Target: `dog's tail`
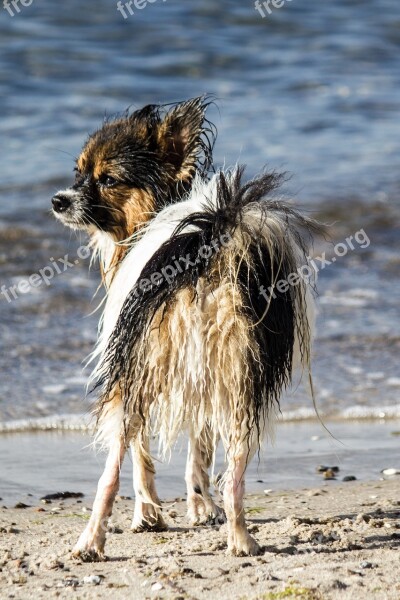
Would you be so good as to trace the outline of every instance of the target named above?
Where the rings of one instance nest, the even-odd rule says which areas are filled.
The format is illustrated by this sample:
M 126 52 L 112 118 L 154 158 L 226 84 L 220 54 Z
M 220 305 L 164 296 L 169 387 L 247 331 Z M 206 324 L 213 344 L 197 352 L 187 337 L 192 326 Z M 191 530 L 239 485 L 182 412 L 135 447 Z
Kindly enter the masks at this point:
M 284 176 L 274 173 L 265 173 L 242 185 L 243 168 L 237 168 L 233 172 L 219 173 L 209 182 L 195 181 L 188 201 L 182 204 L 183 212 L 169 238 L 156 248 L 127 295 L 97 370 L 97 385 L 102 387 L 99 415 L 117 387 L 121 393 L 127 418 L 134 413 L 144 417 L 143 379 L 150 380 L 146 360 L 146 344 L 150 331 L 159 326 L 165 316 L 174 305 L 180 290 L 189 289 L 192 304 L 201 302 L 200 296 L 205 288 L 212 294 L 224 282 L 229 282 L 227 293 L 235 293 L 241 300 L 234 308 L 242 322 L 246 321 L 247 333 L 246 378 L 243 388 L 250 399 L 252 420 L 259 433 L 261 420 L 268 408 L 277 403 L 283 390 L 291 381 L 294 362 L 309 368 L 312 328 L 310 306 L 312 302 L 310 291 L 313 271 L 306 261 L 312 236 L 321 230 L 316 222 L 299 214 L 293 207 L 283 201 L 267 198 L 281 183 Z M 140 255 L 140 245 L 150 233 L 149 229 L 131 252 Z M 168 218 L 168 213 L 157 216 L 155 222 Z M 153 394 L 162 396 L 162 390 L 152 389 Z

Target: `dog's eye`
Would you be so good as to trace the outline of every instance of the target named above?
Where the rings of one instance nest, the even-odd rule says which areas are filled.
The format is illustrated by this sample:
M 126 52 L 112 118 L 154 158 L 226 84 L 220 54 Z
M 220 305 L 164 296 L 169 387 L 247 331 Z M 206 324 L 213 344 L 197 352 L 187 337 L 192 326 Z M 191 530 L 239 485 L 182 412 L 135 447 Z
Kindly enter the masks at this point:
M 99 181 L 100 184 L 106 187 L 111 187 L 117 184 L 117 180 L 111 176 L 106 174 L 100 176 L 98 181 Z

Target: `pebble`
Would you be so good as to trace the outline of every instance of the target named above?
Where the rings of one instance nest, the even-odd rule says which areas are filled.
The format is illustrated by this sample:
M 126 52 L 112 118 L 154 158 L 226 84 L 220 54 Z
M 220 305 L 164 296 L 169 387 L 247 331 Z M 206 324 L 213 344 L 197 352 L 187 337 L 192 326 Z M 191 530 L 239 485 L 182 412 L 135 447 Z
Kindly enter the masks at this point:
M 265 489 L 264 492 L 265 495 L 268 495 L 274 490 L 270 489 Z
M 342 481 L 345 482 L 355 481 L 358 479 L 354 476 L 350 475 L 343 477 Z
M 18 502 L 14 507 L 16 509 L 22 509 L 29 508 L 30 506 L 22 502 Z
M 329 469 L 329 467 L 324 465 L 318 465 L 316 469 L 316 470 L 318 473 L 322 473 Z
M 316 497 L 322 495 L 322 490 L 318 489 L 313 489 L 306 492 L 306 495 L 310 497 Z
M 400 470 L 393 468 L 389 468 L 381 471 L 383 475 L 389 476 L 398 475 L 400 474 Z
M 72 588 L 78 587 L 80 583 L 78 579 L 74 578 L 68 578 L 64 580 L 58 585 L 61 585 L 63 587 L 74 587 Z
M 159 591 L 163 589 L 163 585 L 159 582 L 157 582 L 153 584 L 151 588 L 153 592 L 154 591 Z
M 64 567 L 64 563 L 61 561 L 56 557 L 50 557 L 48 560 L 43 563 L 43 567 L 50 570 L 62 570 Z
M 324 473 L 329 470 L 335 472 L 333 473 L 338 473 L 340 469 L 339 468 L 338 466 L 331 466 L 333 467 L 323 465 L 319 465 L 316 470 L 317 470 L 318 473 Z
M 97 575 L 88 575 L 90 576 L 86 576 L 83 578 L 83 582 L 84 584 L 99 585 L 101 582 L 101 577 Z
M 367 514 L 361 513 L 359 513 L 356 518 L 355 521 L 357 523 L 369 523 L 371 520 L 371 516 Z
M 85 495 L 84 494 L 80 492 L 71 492 L 68 491 L 64 492 L 60 492 L 49 494 L 46 495 L 40 498 L 40 500 L 45 501 L 59 500 L 71 498 L 81 498 Z
M 339 580 L 335 580 L 332 585 L 332 587 L 333 589 L 342 590 L 346 589 L 349 586 L 343 582 Z
M 371 569 L 377 567 L 377 565 L 373 563 L 366 561 L 362 561 L 359 566 L 362 569 Z
M 134 556 L 131 560 L 134 564 L 141 565 L 147 565 L 148 563 L 149 562 L 145 559 L 143 558 L 135 558 Z

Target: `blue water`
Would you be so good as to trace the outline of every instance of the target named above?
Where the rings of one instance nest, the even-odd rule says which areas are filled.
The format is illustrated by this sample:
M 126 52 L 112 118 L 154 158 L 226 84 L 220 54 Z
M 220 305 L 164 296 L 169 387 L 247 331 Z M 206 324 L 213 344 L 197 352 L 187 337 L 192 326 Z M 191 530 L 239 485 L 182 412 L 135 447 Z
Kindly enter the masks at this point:
M 332 2 L 293 0 L 263 19 L 249 0 L 156 1 L 124 20 L 113 0 L 92 2 L 72 0 L 66 3 L 35 0 L 12 17 L 0 7 L 0 131 L 2 152 L 0 174 L 0 284 L 8 288 L 67 253 L 74 258 L 81 241 L 53 221 L 49 211 L 52 193 L 71 180 L 73 163 L 87 134 L 100 125 L 104 115 L 149 103 L 174 101 L 205 93 L 214 94 L 218 108 L 212 106 L 209 115 L 220 131 L 214 157 L 217 164 L 246 163 L 251 176 L 265 164 L 294 173 L 284 193 L 293 195 L 298 203 L 330 223 L 332 239 L 339 242 L 363 227 L 371 242 L 368 248 L 357 248 L 320 273 L 320 302 L 314 373 L 321 412 L 336 415 L 368 414 L 378 416 L 399 413 L 400 310 L 399 306 L 400 242 L 400 6 L 397 0 L 339 0 Z M 96 270 L 89 276 L 87 261 L 82 261 L 66 273 L 10 302 L 0 294 L 0 423 L 87 411 L 81 363 L 95 342 L 98 315 L 88 316 L 97 303 L 90 301 L 100 279 Z M 309 398 L 301 388 L 286 398 L 282 411 L 300 416 L 313 412 Z M 315 251 L 333 253 L 332 246 L 319 246 Z

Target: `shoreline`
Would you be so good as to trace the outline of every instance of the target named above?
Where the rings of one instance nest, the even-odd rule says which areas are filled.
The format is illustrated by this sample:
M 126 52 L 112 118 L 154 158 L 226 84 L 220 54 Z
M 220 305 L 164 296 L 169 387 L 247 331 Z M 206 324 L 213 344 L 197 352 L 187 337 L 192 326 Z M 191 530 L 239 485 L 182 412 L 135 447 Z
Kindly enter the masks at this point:
M 370 422 L 326 422 L 327 426 L 335 437 L 331 437 L 317 422 L 281 423 L 277 427 L 275 445 L 266 442 L 259 456 L 255 457 L 247 469 L 246 478 L 246 488 L 249 493 L 263 493 L 266 488 L 274 490 L 311 488 L 322 485 L 338 486 L 344 477 L 353 476 L 359 481 L 380 480 L 383 469 L 394 468 L 400 470 L 400 460 L 398 451 L 400 438 L 400 421 L 390 421 Z M 88 501 L 92 501 L 105 460 L 105 453 L 96 453 L 90 446 L 92 439 L 87 433 L 79 431 L 43 431 L 35 432 L 0 434 L 0 495 L 5 505 L 12 506 L 19 501 L 29 504 L 29 498 L 36 500 L 48 493 L 69 490 L 84 493 Z M 185 491 L 184 476 L 186 456 L 186 440 L 182 438 L 173 451 L 170 461 L 157 461 L 157 449 L 154 445 L 151 450 L 156 459 L 156 485 L 161 498 L 183 495 Z M 120 494 L 132 496 L 131 458 L 128 454 L 122 467 Z M 325 482 L 321 473 L 317 473 L 317 466 L 322 465 L 339 466 L 335 481 Z M 214 473 L 215 477 L 224 470 L 224 459 L 222 447 L 217 452 Z
M 0 421 L 0 435 L 58 431 L 63 432 L 78 431 L 85 432 L 90 434 L 93 428 L 93 418 L 90 413 L 72 413 L 70 414 L 51 415 L 40 417 L 31 417 L 6 421 Z M 375 407 L 355 405 L 348 407 L 338 414 L 325 414 L 319 411 L 323 423 L 348 423 L 355 422 L 359 423 L 400 421 L 400 404 Z M 314 409 L 302 407 L 297 409 L 281 411 L 278 417 L 277 425 L 299 423 L 321 423 Z
M 20 599 L 69 598 L 73 589 L 79 598 L 90 600 L 108 598 L 113 595 L 114 600 L 157 598 L 210 600 L 220 596 L 240 600 L 277 600 L 281 598 L 297 598 L 303 600 L 354 600 L 368 598 L 376 600 L 397 600 L 400 596 L 400 584 L 397 576 L 400 541 L 400 477 L 391 480 L 364 483 L 354 482 L 331 487 L 247 495 L 245 503 L 246 517 L 252 534 L 263 546 L 262 556 L 237 558 L 225 555 L 226 543 L 226 527 L 189 527 L 185 517 L 185 503 L 180 499 L 170 498 L 164 505 L 164 512 L 170 528 L 168 532 L 134 534 L 129 530 L 133 507 L 133 500 L 118 496 L 112 520 L 114 532 L 109 534 L 106 549 L 109 561 L 100 563 L 82 563 L 71 558 L 70 551 L 89 516 L 91 506 L 86 500 L 53 500 L 50 505 L 35 501 L 27 508 L 0 508 L 0 585 L 3 597 Z

